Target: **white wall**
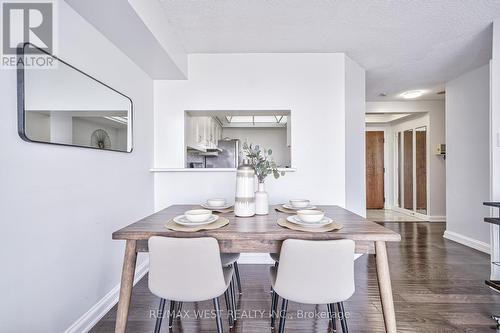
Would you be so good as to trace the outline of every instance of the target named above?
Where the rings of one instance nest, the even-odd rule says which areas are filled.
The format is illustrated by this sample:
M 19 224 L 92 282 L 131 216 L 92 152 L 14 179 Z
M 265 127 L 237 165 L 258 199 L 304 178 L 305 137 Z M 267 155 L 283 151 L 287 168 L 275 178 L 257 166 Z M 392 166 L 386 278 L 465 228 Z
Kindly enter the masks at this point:
M 365 150 L 365 70 L 346 56 L 345 63 L 345 165 L 345 175 L 346 181 L 345 188 L 346 202 L 345 207 L 350 210 L 362 216 L 366 216 L 366 211 Z
M 446 216 L 446 163 L 443 158 L 432 153 L 437 144 L 445 143 L 445 101 L 441 100 L 435 100 L 431 101 L 413 101 L 391 102 L 366 102 L 366 112 L 371 113 L 406 113 L 413 114 L 428 113 L 428 126 L 429 146 L 431 153 L 429 156 L 429 185 L 428 189 L 430 198 L 429 209 L 429 215 L 434 219 L 441 219 Z M 389 143 L 385 148 L 393 149 L 394 139 L 392 136 Z M 395 124 L 399 124 L 406 121 L 405 119 L 391 122 L 391 126 Z M 385 176 L 393 178 L 393 166 L 388 171 L 391 173 Z M 392 194 L 390 200 L 394 205 L 394 198 Z M 393 188 L 390 192 L 394 193 Z M 374 124 L 369 126 L 378 126 Z
M 272 149 L 272 157 L 278 166 L 290 166 L 290 150 L 287 146 L 287 133 L 286 128 L 277 127 L 263 128 L 235 128 L 233 127 L 229 128 L 227 127 L 222 129 L 222 136 L 223 138 L 227 137 L 240 140 L 241 145 L 246 141 L 249 143 L 258 144 L 261 148 Z
M 429 206 L 429 215 L 436 217 L 445 217 L 447 212 L 446 201 L 446 160 L 441 156 L 435 154 L 436 146 L 439 144 L 446 144 L 446 134 L 445 127 L 446 113 L 444 108 L 442 108 L 429 113 L 429 126 L 427 135 L 429 135 L 428 144 L 429 142 L 430 153 L 428 161 L 430 166 L 429 181 L 429 197 L 430 201 Z
M 490 200 L 500 202 L 500 96 L 498 92 L 500 91 L 500 19 L 494 21 L 493 25 L 492 50 L 490 90 L 491 97 L 490 120 Z M 497 225 L 490 225 L 491 252 L 491 261 L 496 262 L 500 261 L 500 227 Z M 491 280 L 500 280 L 500 267 L 495 265 L 491 265 Z M 498 217 L 498 209 L 491 209 L 492 215 Z
M 51 115 L 50 120 L 50 137 L 52 142 L 60 143 L 71 144 L 73 140 L 73 135 L 72 116 L 67 114 L 62 113 L 58 114 L 60 113 Z
M 111 232 L 153 212 L 153 177 L 148 170 L 152 163 L 153 121 L 152 80 L 61 0 L 59 6 L 59 57 L 133 98 L 135 111 L 134 134 L 134 151 L 130 154 L 23 142 L 17 134 L 16 89 L 16 72 L 4 70 L 0 75 L 1 100 L 0 138 L 2 154 L 0 166 L 0 226 L 3 236 L 0 260 L 2 264 L 0 290 L 0 332 L 60 332 L 65 330 L 119 283 L 125 242 L 111 240 Z M 144 262 L 142 256 L 137 264 Z
M 94 131 L 98 129 L 102 129 L 108 133 L 110 139 L 111 145 L 110 149 L 117 150 L 127 150 L 127 128 L 125 127 L 119 128 L 104 124 L 95 122 L 82 117 L 73 117 L 72 128 L 73 126 L 73 135 L 72 140 L 73 144 L 77 145 L 90 146 L 91 144 L 91 137 Z
M 25 115 L 26 119 L 25 120 L 25 127 L 26 135 L 32 140 L 45 142 L 50 140 L 50 126 L 51 120 L 49 115 L 38 113 L 40 112 L 27 112 Z
M 489 214 L 489 210 L 481 204 L 490 197 L 490 174 L 489 159 L 490 155 L 489 144 L 490 140 L 489 131 L 490 127 L 489 120 L 490 101 L 489 90 L 489 64 L 464 74 L 446 84 L 446 142 L 447 146 L 446 163 L 446 191 L 447 223 L 445 237 L 471 243 L 467 245 L 487 248 L 490 241 L 489 225 L 483 222 L 483 218 Z
M 293 123 L 291 136 L 292 162 L 298 171 L 277 180 L 269 179 L 267 185 L 271 203 L 279 203 L 296 196 L 309 198 L 316 203 L 346 205 L 346 161 L 345 146 L 346 142 L 345 89 L 345 56 L 341 54 L 223 54 L 219 55 L 190 55 L 189 60 L 190 76 L 188 81 L 155 81 L 155 167 L 183 168 L 184 163 L 183 144 L 184 132 L 184 110 L 290 110 Z M 174 203 L 199 203 L 208 197 L 222 196 L 232 200 L 234 196 L 235 174 L 231 172 L 223 173 L 188 172 L 180 173 L 165 172 L 155 174 L 155 208 L 160 209 Z M 350 176 L 364 179 L 364 173 Z M 352 123 L 352 128 L 364 126 Z M 197 184 L 193 194 L 193 187 L 187 184 Z M 364 193 L 358 200 L 365 201 Z M 364 73 L 360 68 L 357 75 Z M 358 87 L 360 81 L 352 85 Z M 358 135 L 364 135 L 362 130 Z

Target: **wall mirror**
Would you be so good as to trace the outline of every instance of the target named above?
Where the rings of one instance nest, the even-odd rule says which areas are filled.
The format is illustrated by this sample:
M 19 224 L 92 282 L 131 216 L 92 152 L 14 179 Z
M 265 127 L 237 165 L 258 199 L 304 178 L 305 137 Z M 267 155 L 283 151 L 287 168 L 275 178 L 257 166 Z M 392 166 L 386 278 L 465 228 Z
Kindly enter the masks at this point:
M 125 152 L 132 152 L 132 127 L 133 109 L 132 100 L 125 95 L 60 59 L 44 51 L 29 43 L 25 43 L 18 51 L 17 83 L 18 87 L 18 131 L 21 138 L 27 141 L 98 149 Z M 37 68 L 23 65 L 25 56 L 33 56 L 33 48 L 52 60 L 54 65 L 50 68 Z

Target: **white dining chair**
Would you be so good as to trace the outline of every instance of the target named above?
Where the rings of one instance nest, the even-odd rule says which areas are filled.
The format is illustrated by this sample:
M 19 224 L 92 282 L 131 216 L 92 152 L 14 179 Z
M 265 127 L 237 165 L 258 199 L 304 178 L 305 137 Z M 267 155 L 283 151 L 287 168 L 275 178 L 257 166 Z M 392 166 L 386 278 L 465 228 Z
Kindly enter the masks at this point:
M 222 265 L 225 267 L 233 266 L 234 268 L 234 275 L 238 287 L 238 291 L 240 295 L 242 294 L 242 290 L 240 277 L 238 264 L 237 261 L 240 257 L 240 253 L 222 253 L 221 256 Z
M 348 332 L 347 322 L 343 302 L 350 298 L 355 291 L 354 276 L 354 241 L 346 240 L 310 241 L 306 240 L 288 239 L 283 242 L 279 258 L 279 265 L 271 268 L 271 284 L 273 292 L 273 307 L 271 315 L 271 325 L 273 329 L 277 311 L 278 295 L 283 299 L 280 314 L 279 333 L 283 333 L 285 328 L 286 314 L 289 301 L 306 304 L 327 304 L 329 314 L 335 332 L 336 329 L 336 321 L 334 313 L 336 304 L 338 309 L 340 322 L 344 333 Z
M 150 291 L 161 299 L 155 328 L 155 332 L 159 332 L 161 325 L 166 300 L 170 300 L 169 323 L 171 329 L 177 302 L 198 302 L 212 299 L 215 310 L 217 332 L 223 332 L 219 299 L 220 295 L 225 294 L 226 305 L 229 313 L 230 328 L 234 319 L 234 312 L 228 310 L 233 309 L 229 295 L 229 286 L 233 276 L 233 267 L 222 267 L 218 242 L 215 238 L 206 237 L 202 238 L 176 238 L 153 236 L 148 240 L 150 262 L 149 263 L 149 275 L 148 282 Z

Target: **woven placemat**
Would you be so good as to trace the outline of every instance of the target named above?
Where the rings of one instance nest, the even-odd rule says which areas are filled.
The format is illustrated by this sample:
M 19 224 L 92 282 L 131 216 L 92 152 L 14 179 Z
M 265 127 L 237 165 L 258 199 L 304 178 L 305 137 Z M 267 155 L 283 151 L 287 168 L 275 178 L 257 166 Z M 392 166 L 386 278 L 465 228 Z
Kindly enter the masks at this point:
M 166 228 L 171 230 L 185 232 L 195 232 L 203 230 L 212 230 L 220 228 L 228 224 L 230 222 L 227 218 L 218 216 L 220 217 L 214 222 L 209 224 L 199 226 L 191 227 L 180 225 L 176 223 L 173 219 L 169 220 L 165 225 Z
M 279 218 L 277 222 L 277 224 L 283 227 L 298 231 L 311 232 L 328 232 L 336 230 L 339 230 L 343 228 L 343 225 L 337 222 L 333 222 L 327 225 L 317 228 L 309 228 L 292 223 L 288 221 L 284 218 Z
M 279 205 L 275 207 L 275 210 L 281 212 L 289 214 L 296 214 L 298 209 L 297 210 L 289 209 L 282 206 L 284 205 Z M 314 208 L 314 210 L 320 210 L 322 209 Z
M 288 214 L 295 214 L 298 212 L 295 210 L 285 208 L 281 205 L 278 206 L 276 206 L 275 209 L 277 211 Z
M 221 213 L 229 213 L 234 211 L 234 206 L 233 206 L 223 209 L 206 208 L 200 205 L 201 209 L 206 209 L 210 210 L 214 212 Z

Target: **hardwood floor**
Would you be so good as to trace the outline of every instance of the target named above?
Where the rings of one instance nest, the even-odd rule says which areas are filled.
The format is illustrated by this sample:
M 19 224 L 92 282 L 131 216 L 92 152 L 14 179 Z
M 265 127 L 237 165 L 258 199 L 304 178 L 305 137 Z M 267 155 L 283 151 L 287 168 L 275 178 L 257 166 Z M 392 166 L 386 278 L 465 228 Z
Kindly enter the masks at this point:
M 445 223 L 405 222 L 403 223 L 381 223 L 401 234 L 402 243 L 388 244 L 388 250 L 398 328 L 398 332 L 495 332 L 494 323 L 488 316 L 493 313 L 500 313 L 500 295 L 485 286 L 484 281 L 489 275 L 489 256 L 456 243 L 442 239 Z M 239 318 L 235 327 L 229 331 L 225 320 L 225 332 L 246 332 L 250 333 L 270 332 L 268 315 L 271 301 L 269 292 L 268 265 L 240 265 L 243 288 L 243 293 L 238 300 Z M 345 305 L 349 317 L 348 321 L 350 332 L 384 332 L 381 309 L 376 277 L 374 257 L 365 255 L 356 260 L 356 293 Z M 159 299 L 150 293 L 147 287 L 146 276 L 134 287 L 127 332 L 152 332 L 156 320 L 150 316 L 157 310 Z M 286 332 L 331 332 L 326 315 L 326 306 L 308 306 L 290 302 Z M 202 309 L 212 310 L 212 302 L 201 302 L 194 304 L 185 304 L 183 310 L 188 311 L 188 317 L 175 321 L 173 332 L 215 332 L 215 320 L 209 318 L 195 319 L 195 310 L 198 315 Z M 93 328 L 92 332 L 113 332 L 116 306 Z M 315 311 L 319 312 L 316 319 L 299 318 L 301 313 L 313 316 Z M 166 318 L 162 326 L 162 332 L 168 332 Z M 225 305 L 222 296 L 221 305 L 225 311 Z

